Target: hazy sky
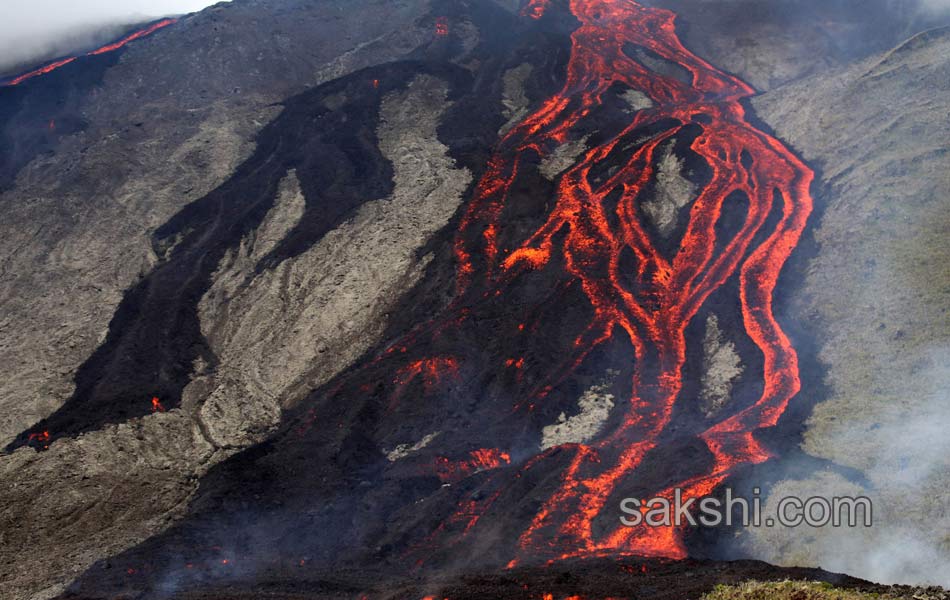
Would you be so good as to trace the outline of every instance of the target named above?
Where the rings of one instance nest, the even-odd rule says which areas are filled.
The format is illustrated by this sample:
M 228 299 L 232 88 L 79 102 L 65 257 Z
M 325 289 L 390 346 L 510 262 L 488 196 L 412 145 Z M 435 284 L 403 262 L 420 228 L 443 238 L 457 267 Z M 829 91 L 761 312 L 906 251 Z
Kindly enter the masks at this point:
M 211 0 L 0 0 L 0 70 L 39 58 L 48 58 L 50 54 L 67 53 L 71 50 L 88 42 L 95 30 L 123 24 L 165 15 L 192 12 L 215 3 Z

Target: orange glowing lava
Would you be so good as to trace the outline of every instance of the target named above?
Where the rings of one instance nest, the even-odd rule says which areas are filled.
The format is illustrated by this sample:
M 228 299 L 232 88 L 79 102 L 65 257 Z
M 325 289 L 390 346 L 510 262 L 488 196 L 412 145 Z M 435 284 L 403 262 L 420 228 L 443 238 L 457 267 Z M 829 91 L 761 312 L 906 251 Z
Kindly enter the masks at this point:
M 151 409 L 153 413 L 160 412 L 165 412 L 166 410 L 160 401 L 159 397 L 153 397 L 151 401 Z
M 9 81 L 4 85 L 11 86 L 15 86 L 29 79 L 51 72 L 76 60 L 79 57 L 70 57 L 49 64 L 18 76 Z
M 160 29 L 176 23 L 178 19 L 163 19 L 143 29 L 130 34 L 118 41 L 100 48 L 87 54 L 90 55 L 98 55 L 114 51 L 119 49 L 131 42 L 140 39 L 149 35 Z
M 522 10 L 521 15 L 535 19 L 539 19 L 544 15 L 550 4 L 551 0 L 531 0 Z
M 765 360 L 762 395 L 751 405 L 710 426 L 698 435 L 715 458 L 709 470 L 655 493 L 669 497 L 674 487 L 683 488 L 685 498 L 707 495 L 741 464 L 760 463 L 771 457 L 752 434 L 759 429 L 774 426 L 800 388 L 797 355 L 773 316 L 772 301 L 780 272 L 800 238 L 814 204 L 809 192 L 814 173 L 777 139 L 749 124 L 741 101 L 755 93 L 749 85 L 717 69 L 685 48 L 675 33 L 674 13 L 628 0 L 571 0 L 570 7 L 581 26 L 572 34 L 572 51 L 564 87 L 503 137 L 492 156 L 461 221 L 455 244 L 459 297 L 477 282 L 498 294 L 526 272 L 561 265 L 589 299 L 594 314 L 563 363 L 545 368 L 556 375 L 531 402 L 541 401 L 558 382 L 578 368 L 593 350 L 619 334 L 632 341 L 633 394 L 625 400 L 622 423 L 591 444 L 563 446 L 573 458 L 561 474 L 559 489 L 545 499 L 533 522 L 522 532 L 516 556 L 564 558 L 623 554 L 680 558 L 686 555 L 681 532 L 670 528 L 627 528 L 612 519 L 606 531 L 596 532 L 591 523 L 611 509 L 607 500 L 634 474 L 670 422 L 683 387 L 687 326 L 710 296 L 736 275 L 744 329 Z M 628 125 L 588 151 L 561 176 L 548 220 L 518 248 L 502 250 L 497 236 L 512 187 L 523 164 L 533 164 L 570 139 L 573 129 L 619 85 L 645 93 L 654 106 L 631 114 Z M 694 200 L 680 245 L 672 257 L 658 250 L 637 206 L 646 199 L 661 148 L 688 128 L 694 137 L 689 148 L 709 166 L 709 181 Z M 741 227 L 728 237 L 716 229 L 727 197 L 739 192 L 749 202 Z M 684 70 L 689 83 L 650 70 L 625 51 L 636 46 Z M 523 14 L 539 19 L 550 9 L 548 0 L 531 0 Z M 624 162 L 601 178 L 591 175 L 596 167 L 619 154 Z M 651 127 L 663 130 L 626 148 L 632 133 Z M 542 453 L 519 468 L 524 472 L 547 457 Z M 471 507 L 465 506 L 464 521 L 472 521 Z M 624 252 L 635 260 L 621 261 Z
M 178 19 L 168 18 L 154 23 L 143 29 L 134 32 L 115 42 L 89 52 L 84 56 L 95 56 L 118 50 L 131 42 L 147 36 L 160 29 L 176 23 Z M 77 60 L 79 55 L 58 60 L 36 69 L 17 76 L 2 84 L 6 86 L 15 86 L 35 77 L 49 73 Z
M 399 370 L 393 382 L 396 387 L 390 399 L 390 408 L 394 407 L 404 395 L 409 387 L 414 381 L 421 380 L 422 390 L 427 393 L 432 390 L 448 376 L 452 379 L 457 379 L 459 366 L 457 359 L 450 357 L 436 357 L 413 362 Z
M 48 443 L 51 438 L 50 431 L 44 431 L 40 433 L 33 433 L 28 435 L 28 442 L 33 443 L 41 444 L 44 449 L 48 449 L 49 447 Z
M 510 464 L 511 460 L 509 453 L 494 449 L 480 449 L 471 452 L 466 460 L 458 461 L 452 461 L 443 457 L 436 458 L 435 471 L 443 482 L 454 482 L 476 472 L 494 469 Z

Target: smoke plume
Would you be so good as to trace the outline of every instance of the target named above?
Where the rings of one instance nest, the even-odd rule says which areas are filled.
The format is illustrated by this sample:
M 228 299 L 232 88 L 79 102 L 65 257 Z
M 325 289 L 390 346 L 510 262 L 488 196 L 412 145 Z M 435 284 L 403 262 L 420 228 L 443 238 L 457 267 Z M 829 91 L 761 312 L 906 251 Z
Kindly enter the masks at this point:
M 101 44 L 121 34 L 129 24 L 142 22 L 166 15 L 192 12 L 212 4 L 213 0 L 88 0 L 81 2 L 66 0 L 6 0 L 0 22 L 0 73 L 22 70 L 39 62 Z
M 926 11 L 935 12 L 950 11 L 950 0 L 922 0 L 922 8 Z

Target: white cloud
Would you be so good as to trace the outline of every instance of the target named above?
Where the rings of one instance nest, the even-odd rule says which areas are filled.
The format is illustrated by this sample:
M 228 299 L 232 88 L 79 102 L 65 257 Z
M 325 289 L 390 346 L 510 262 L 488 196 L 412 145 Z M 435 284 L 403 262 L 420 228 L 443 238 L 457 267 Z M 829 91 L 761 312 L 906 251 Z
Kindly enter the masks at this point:
M 82 47 L 94 40 L 98 42 L 119 32 L 124 25 L 168 15 L 193 12 L 215 3 L 216 0 L 0 0 L 0 71 L 65 54 Z

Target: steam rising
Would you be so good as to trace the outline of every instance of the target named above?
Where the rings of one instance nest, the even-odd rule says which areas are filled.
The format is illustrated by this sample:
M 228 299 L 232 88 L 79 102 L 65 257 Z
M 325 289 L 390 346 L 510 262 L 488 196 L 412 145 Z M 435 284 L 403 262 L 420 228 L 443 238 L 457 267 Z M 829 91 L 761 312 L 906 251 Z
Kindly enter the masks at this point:
M 926 367 L 916 375 L 932 384 L 918 414 L 905 414 L 873 429 L 845 422 L 835 431 L 835 438 L 866 453 L 869 466 L 864 472 L 871 484 L 866 488 L 831 472 L 823 472 L 801 481 L 786 480 L 773 488 L 765 504 L 765 514 L 774 514 L 782 497 L 870 497 L 873 503 L 874 525 L 870 528 L 828 527 L 762 528 L 752 531 L 751 548 L 753 556 L 776 564 L 817 566 L 882 583 L 950 585 L 950 499 L 946 495 L 945 476 L 950 470 L 950 410 L 946 401 L 950 396 L 950 347 L 930 351 Z M 878 441 L 877 445 L 863 444 L 869 435 Z
M 197 11 L 215 2 L 211 0 L 86 0 L 82 2 L 67 0 L 6 0 L 3 9 L 3 17 L 0 21 L 0 73 L 20 70 L 46 60 L 101 44 L 121 34 L 128 24 L 143 22 L 162 16 Z

